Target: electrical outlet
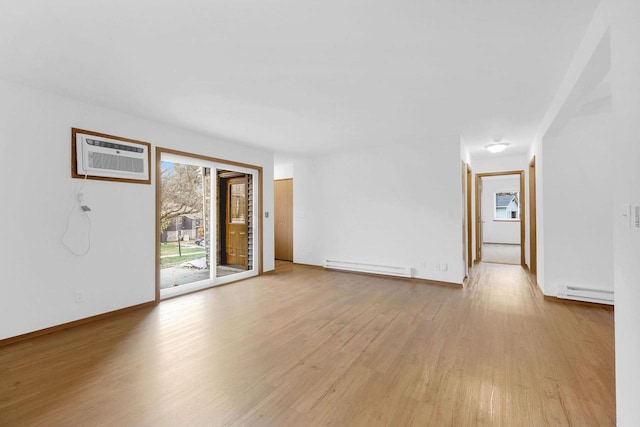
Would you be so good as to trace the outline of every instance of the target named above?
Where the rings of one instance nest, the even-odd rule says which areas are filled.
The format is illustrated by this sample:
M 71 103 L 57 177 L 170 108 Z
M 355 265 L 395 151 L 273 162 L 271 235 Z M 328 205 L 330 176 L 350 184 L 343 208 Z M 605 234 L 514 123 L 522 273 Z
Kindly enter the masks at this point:
M 448 265 L 447 263 L 443 263 L 442 265 L 441 263 L 441 267 L 440 270 L 443 271 L 447 271 L 448 269 Z

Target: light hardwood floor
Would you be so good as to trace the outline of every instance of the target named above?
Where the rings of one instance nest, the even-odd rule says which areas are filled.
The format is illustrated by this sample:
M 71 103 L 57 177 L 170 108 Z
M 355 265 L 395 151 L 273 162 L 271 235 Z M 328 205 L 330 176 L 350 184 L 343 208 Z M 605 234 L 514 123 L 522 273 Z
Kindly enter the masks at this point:
M 469 283 L 462 289 L 413 281 L 327 271 L 278 262 L 277 273 L 161 302 L 158 306 L 0 347 L 0 426 L 29 425 L 201 426 L 216 425 L 247 426 L 379 425 L 454 426 L 615 426 L 613 313 L 604 309 L 544 301 L 521 267 L 483 263 L 474 267 Z

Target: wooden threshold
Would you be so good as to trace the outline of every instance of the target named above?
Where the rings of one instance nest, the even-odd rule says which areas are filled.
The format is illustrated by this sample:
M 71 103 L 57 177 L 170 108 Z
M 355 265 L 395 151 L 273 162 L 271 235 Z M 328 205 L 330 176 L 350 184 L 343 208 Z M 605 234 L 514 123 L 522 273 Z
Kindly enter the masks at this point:
M 162 298 L 157 303 L 165 301 L 180 297 L 217 288 L 233 284 L 236 284 L 241 282 L 259 277 L 266 273 L 262 272 L 254 276 L 251 276 L 238 279 L 223 283 L 213 285 L 180 293 Z

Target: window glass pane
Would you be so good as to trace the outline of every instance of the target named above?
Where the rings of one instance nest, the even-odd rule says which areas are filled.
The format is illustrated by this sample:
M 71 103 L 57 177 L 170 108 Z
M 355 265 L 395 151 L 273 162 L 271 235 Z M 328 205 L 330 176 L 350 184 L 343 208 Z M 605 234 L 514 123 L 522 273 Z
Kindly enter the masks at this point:
M 494 219 L 520 219 L 520 211 L 519 192 L 505 192 L 495 192 L 495 210 Z
M 209 223 L 210 219 L 210 169 L 194 165 L 165 161 L 161 161 L 162 170 L 160 186 L 161 190 L 161 207 L 160 285 L 160 290 L 191 283 L 210 279 Z
M 244 183 L 240 183 L 236 184 L 230 184 L 230 207 L 229 205 L 230 212 L 230 222 L 234 224 L 242 224 L 246 222 L 246 216 L 245 218 L 246 208 L 246 187 Z

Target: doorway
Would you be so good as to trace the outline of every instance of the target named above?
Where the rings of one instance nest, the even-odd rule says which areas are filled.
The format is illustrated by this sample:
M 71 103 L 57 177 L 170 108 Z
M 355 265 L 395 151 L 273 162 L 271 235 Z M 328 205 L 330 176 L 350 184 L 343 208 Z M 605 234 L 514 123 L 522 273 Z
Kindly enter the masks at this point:
M 165 298 L 261 274 L 261 196 L 262 168 L 177 151 L 158 148 L 156 152 L 156 226 L 157 230 L 156 259 L 156 299 Z
M 524 225 L 525 221 L 524 180 L 524 171 L 508 171 L 476 174 L 476 261 L 525 265 L 524 247 L 525 239 Z
M 249 192 L 250 176 L 241 172 L 225 170 L 217 170 L 217 189 L 218 193 L 217 202 L 219 210 L 218 216 L 216 253 L 217 261 L 217 278 L 245 271 L 250 267 L 249 241 L 251 233 L 250 219 L 252 216 L 249 210 Z

